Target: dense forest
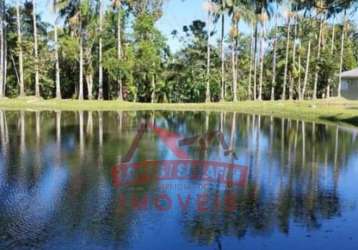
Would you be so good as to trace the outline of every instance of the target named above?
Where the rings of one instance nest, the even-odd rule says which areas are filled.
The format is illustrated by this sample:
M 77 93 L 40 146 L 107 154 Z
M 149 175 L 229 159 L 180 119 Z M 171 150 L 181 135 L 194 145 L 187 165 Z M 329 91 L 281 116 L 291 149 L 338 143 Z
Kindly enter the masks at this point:
M 206 13 L 207 20 L 196 20 L 172 31 L 172 37 L 165 37 L 155 24 L 162 17 L 165 0 L 53 0 L 49 9 L 57 17 L 54 23 L 46 23 L 36 9 L 38 0 L 18 1 L 11 3 L 2 0 L 0 4 L 1 17 L 0 24 L 0 97 L 36 96 L 44 98 L 110 99 L 144 102 L 205 102 L 216 101 L 310 99 L 325 98 L 339 95 L 341 83 L 340 72 L 356 67 L 358 63 L 358 33 L 356 15 L 358 0 L 288 0 L 284 1 L 256 0 L 203 0 L 203 9 Z M 173 53 L 168 44 L 168 39 L 177 39 L 182 46 Z

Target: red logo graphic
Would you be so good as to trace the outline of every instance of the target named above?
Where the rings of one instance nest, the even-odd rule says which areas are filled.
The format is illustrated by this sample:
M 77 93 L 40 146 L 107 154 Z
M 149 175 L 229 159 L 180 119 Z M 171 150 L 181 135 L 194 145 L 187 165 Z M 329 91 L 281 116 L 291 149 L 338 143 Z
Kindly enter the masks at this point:
M 248 176 L 248 167 L 229 163 L 216 161 L 196 160 L 190 159 L 190 156 L 180 147 L 189 146 L 198 143 L 202 151 L 207 150 L 210 143 L 217 138 L 224 150 L 225 156 L 231 155 L 232 159 L 237 159 L 235 152 L 225 142 L 224 136 L 220 131 L 209 132 L 203 135 L 186 138 L 166 129 L 160 128 L 148 122 L 143 122 L 140 126 L 127 154 L 122 159 L 120 163 L 113 167 L 112 171 L 113 185 L 117 187 L 139 186 L 148 184 L 155 180 L 191 180 L 205 182 L 224 184 L 227 186 L 239 186 L 243 187 L 246 185 Z M 147 160 L 135 163 L 129 163 L 138 147 L 140 141 L 145 133 L 152 131 L 179 160 Z

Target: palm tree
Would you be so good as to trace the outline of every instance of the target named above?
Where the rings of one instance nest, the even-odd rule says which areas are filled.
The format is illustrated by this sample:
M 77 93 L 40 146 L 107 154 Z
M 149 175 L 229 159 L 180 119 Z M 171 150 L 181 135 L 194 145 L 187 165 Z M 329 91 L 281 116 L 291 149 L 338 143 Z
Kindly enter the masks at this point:
M 293 41 L 292 60 L 292 71 L 294 71 L 296 63 L 296 57 L 297 43 L 296 43 L 298 28 L 299 22 L 299 18 L 298 13 L 295 13 L 294 17 L 293 15 L 294 25 L 294 34 Z M 293 77 L 291 73 L 289 91 L 289 100 L 293 100 L 294 82 L 294 75 Z
M 231 44 L 232 50 L 231 56 L 232 66 L 232 74 L 233 82 L 232 86 L 233 90 L 233 101 L 236 102 L 237 100 L 237 85 L 238 77 L 237 73 L 238 71 L 237 67 L 238 63 L 237 54 L 238 43 L 239 33 L 239 23 L 241 19 L 248 20 L 253 20 L 253 13 L 249 11 L 248 4 L 241 0 L 235 0 L 233 1 L 228 1 L 227 5 L 229 13 L 231 16 L 232 21 L 232 25 L 230 35 L 232 42 L 232 46 Z M 250 81 L 251 83 L 251 76 Z
M 83 36 L 82 32 L 83 32 L 82 26 L 81 13 L 81 4 L 82 2 L 80 1 L 79 11 L 77 14 L 77 18 L 78 18 L 77 22 L 79 26 L 79 51 L 80 49 L 79 56 L 80 63 L 79 78 L 79 100 L 83 100 L 83 72 L 84 67 L 83 52 Z
M 38 97 L 40 96 L 39 76 L 39 67 L 38 48 L 37 29 L 36 9 L 36 0 L 32 0 L 32 8 L 33 26 L 33 32 L 34 46 L 34 50 L 35 68 L 35 96 Z
M 6 56 L 6 48 L 5 29 L 5 1 L 1 1 L 0 4 L 0 98 L 4 97 L 5 95 L 6 71 L 6 63 L 7 65 Z
M 263 79 L 264 61 L 264 49 L 265 31 L 265 24 L 267 20 L 267 15 L 265 12 L 260 15 L 261 29 L 260 48 L 260 66 L 259 85 L 259 91 L 258 100 L 262 101 L 262 97 Z
M 238 44 L 238 22 L 235 17 L 233 17 L 232 32 L 231 36 L 233 41 L 232 44 L 232 58 L 231 56 L 232 63 L 231 61 L 232 67 L 232 74 L 233 82 L 232 86 L 233 96 L 233 101 L 236 102 L 237 100 L 237 57 L 236 52 Z
M 286 92 L 288 73 L 288 61 L 289 57 L 290 39 L 291 19 L 291 14 L 289 11 L 287 14 L 287 30 L 286 47 L 285 65 L 284 72 L 283 90 L 281 98 L 283 100 L 287 99 L 286 98 Z
M 275 97 L 276 75 L 277 55 L 277 38 L 278 40 L 277 33 L 277 28 L 278 22 L 277 24 L 278 18 L 276 13 L 275 15 L 275 21 L 274 32 L 273 49 L 273 57 L 272 74 L 271 92 L 271 101 L 274 101 Z
M 341 36 L 341 45 L 340 58 L 339 71 L 339 75 L 338 92 L 338 97 L 341 97 L 341 91 L 342 79 L 341 75 L 343 70 L 343 64 L 344 46 L 345 37 L 346 27 L 346 23 L 347 19 L 346 10 L 344 11 L 344 15 L 343 26 Z
M 117 36 L 116 40 L 117 44 L 117 59 L 119 62 L 122 58 L 122 41 L 121 37 L 122 15 L 121 10 L 122 12 L 122 5 L 121 1 L 123 0 L 114 0 L 113 3 L 113 8 L 117 10 Z M 118 85 L 118 100 L 121 101 L 123 100 L 123 85 L 122 81 L 121 76 L 119 76 L 117 81 Z
M 19 80 L 20 92 L 20 96 L 25 96 L 24 81 L 23 62 L 22 40 L 21 23 L 20 17 L 21 19 L 20 12 L 20 4 L 19 0 L 17 0 L 16 4 L 16 8 L 17 32 L 17 42 L 18 50 L 19 70 Z
M 102 49 L 103 45 L 102 42 L 103 16 L 103 1 L 101 0 L 99 0 L 99 37 L 100 35 L 99 40 L 99 88 L 98 99 L 101 100 L 103 99 L 103 74 L 102 53 Z
M 271 12 L 269 7 L 273 0 L 254 0 L 250 1 L 244 1 L 247 5 L 251 5 L 251 7 L 253 7 L 255 15 L 255 24 L 254 41 L 255 39 L 254 48 L 254 54 L 253 52 L 254 58 L 254 84 L 253 88 L 254 100 L 258 99 L 257 98 L 257 66 L 258 62 L 257 51 L 258 45 L 257 47 L 259 31 L 258 30 L 258 26 L 260 17 L 266 17 L 270 16 L 270 12 Z M 261 67 L 263 62 L 261 63 L 260 61 Z M 277 2 L 279 1 L 274 1 Z
M 83 101 L 83 79 L 84 69 L 83 36 L 83 27 L 82 18 L 83 12 L 82 14 L 83 4 L 83 0 L 58 0 L 57 4 L 61 6 L 60 11 L 60 15 L 65 18 L 66 23 L 68 23 L 72 35 L 76 36 L 78 38 L 79 46 L 78 45 L 79 53 L 79 88 L 78 99 Z
M 221 38 L 220 42 L 221 52 L 221 91 L 220 100 L 223 101 L 225 97 L 225 55 L 224 46 L 225 28 L 225 22 L 226 4 L 226 0 L 221 0 Z
M 227 0 L 213 0 L 217 6 L 216 11 L 217 12 L 212 14 L 216 16 L 214 16 L 214 20 L 215 24 L 219 19 L 221 21 L 221 25 L 220 46 L 220 52 L 221 68 L 221 72 L 220 97 L 220 101 L 223 101 L 225 97 L 225 51 L 224 47 L 225 31 L 225 15 L 227 11 L 226 1 L 229 1 Z
M 335 45 L 334 47 L 335 37 L 335 16 L 333 16 L 332 30 L 331 41 L 330 54 L 333 58 L 334 55 L 334 53 Z M 326 98 L 330 98 L 331 86 L 333 80 L 331 76 L 328 80 L 328 81 L 326 89 Z
M 206 10 L 208 14 L 207 15 L 207 63 L 206 82 L 206 102 L 210 102 L 211 97 L 210 92 L 210 71 L 211 57 L 211 53 L 210 40 L 211 36 L 212 14 L 215 12 L 214 9 L 216 7 L 214 3 L 210 0 L 208 0 L 204 5 L 204 9 Z
M 255 24 L 251 23 L 251 31 L 250 48 L 250 59 L 249 72 L 249 76 L 248 93 L 248 99 L 251 100 L 252 96 L 252 77 L 253 63 L 253 59 L 254 55 L 253 55 L 254 37 L 254 25 Z
M 55 53 L 55 71 L 56 91 L 56 97 L 57 99 L 61 99 L 61 93 L 60 74 L 59 55 L 58 51 L 59 47 L 58 38 L 58 33 L 57 20 L 55 20 L 54 25 L 54 39 L 55 45 L 54 43 Z M 53 8 L 56 15 L 59 9 L 60 0 L 54 0 L 53 4 Z

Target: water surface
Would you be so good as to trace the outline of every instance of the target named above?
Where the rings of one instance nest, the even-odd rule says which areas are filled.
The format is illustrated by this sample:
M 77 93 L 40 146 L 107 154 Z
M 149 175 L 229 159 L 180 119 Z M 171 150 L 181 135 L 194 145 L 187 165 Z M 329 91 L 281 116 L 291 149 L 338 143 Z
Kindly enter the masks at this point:
M 233 249 L 357 249 L 358 238 L 355 234 L 358 230 L 358 187 L 358 150 L 357 130 L 332 125 L 318 124 L 301 121 L 235 113 L 175 112 L 44 112 L 0 111 L 0 249 Z M 220 167 L 212 167 L 213 162 L 219 163 Z M 174 168 L 178 175 L 169 174 Z

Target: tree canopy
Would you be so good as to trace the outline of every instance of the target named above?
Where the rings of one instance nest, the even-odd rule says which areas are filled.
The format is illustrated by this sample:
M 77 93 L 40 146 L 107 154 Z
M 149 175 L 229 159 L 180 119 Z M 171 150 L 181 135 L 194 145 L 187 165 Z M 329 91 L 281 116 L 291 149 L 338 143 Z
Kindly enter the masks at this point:
M 23 87 L 23 95 L 39 95 L 44 98 L 116 99 L 143 102 L 189 102 L 288 99 L 315 99 L 339 95 L 341 80 L 339 76 L 340 72 L 358 66 L 358 32 L 354 18 L 358 5 L 357 0 L 286 1 L 208 0 L 203 9 L 208 15 L 208 20 L 196 20 L 172 31 L 171 37 L 165 37 L 155 25 L 164 13 L 162 0 L 135 1 L 129 0 L 115 0 L 109 5 L 102 0 L 64 0 L 53 2 L 54 12 L 58 17 L 56 23 L 46 23 L 36 11 L 36 0 L 31 1 L 1 4 L 0 47 L 0 97 L 19 97 Z M 168 44 L 168 39 L 177 39 L 181 46 L 174 53 Z M 227 30 L 226 19 L 231 27 Z M 248 28 L 240 30 L 244 25 Z

